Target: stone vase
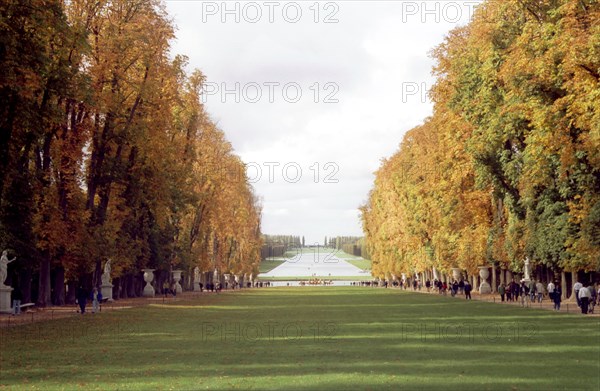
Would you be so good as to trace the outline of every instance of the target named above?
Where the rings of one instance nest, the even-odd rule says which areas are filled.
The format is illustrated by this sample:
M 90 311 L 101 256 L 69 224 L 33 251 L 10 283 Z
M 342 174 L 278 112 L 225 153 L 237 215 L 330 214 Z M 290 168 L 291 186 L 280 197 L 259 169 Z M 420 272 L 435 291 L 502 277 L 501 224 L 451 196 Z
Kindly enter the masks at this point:
M 152 282 L 154 278 L 154 274 L 153 273 L 155 269 L 150 269 L 146 268 L 148 269 L 143 269 L 144 275 L 143 273 L 144 280 L 146 284 L 143 290 L 143 296 L 146 297 L 154 297 L 155 295 L 155 290 L 151 283 L 153 283 Z
M 490 274 L 489 272 L 489 268 L 485 266 L 480 266 L 479 269 L 479 275 L 481 280 L 479 288 L 479 293 L 482 294 L 490 294 L 491 292 L 491 285 L 487 282 L 487 278 L 488 278 Z
M 182 278 L 181 275 L 183 271 L 184 270 L 173 270 L 172 273 L 172 277 L 174 282 L 175 290 L 177 294 L 182 293 L 182 288 L 180 284 L 181 278 Z

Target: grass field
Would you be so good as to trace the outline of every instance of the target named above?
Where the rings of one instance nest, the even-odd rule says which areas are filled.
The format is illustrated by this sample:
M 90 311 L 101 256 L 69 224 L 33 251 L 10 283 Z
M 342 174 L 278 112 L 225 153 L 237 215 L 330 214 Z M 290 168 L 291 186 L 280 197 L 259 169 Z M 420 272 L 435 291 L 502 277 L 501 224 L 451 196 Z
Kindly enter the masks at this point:
M 364 276 L 305 276 L 286 276 L 268 277 L 264 277 L 258 276 L 256 280 L 263 281 L 306 281 L 311 280 L 317 278 L 321 280 L 344 281 L 372 281 L 373 277 L 369 274 L 365 274 Z
M 493 390 L 598 390 L 600 383 L 600 329 L 598 319 L 502 305 L 386 289 L 352 287 L 336 288 L 306 288 L 255 289 L 201 296 L 192 301 L 149 306 L 32 324 L 18 328 L 1 329 L 0 389 L 140 389 L 178 390 L 199 389 L 322 389 Z
M 284 263 L 286 259 L 269 259 L 265 260 L 262 260 L 259 266 L 259 273 L 267 273 L 276 267 Z
M 360 258 L 358 259 L 345 259 L 347 262 L 363 270 L 371 270 L 371 262 L 372 261 Z

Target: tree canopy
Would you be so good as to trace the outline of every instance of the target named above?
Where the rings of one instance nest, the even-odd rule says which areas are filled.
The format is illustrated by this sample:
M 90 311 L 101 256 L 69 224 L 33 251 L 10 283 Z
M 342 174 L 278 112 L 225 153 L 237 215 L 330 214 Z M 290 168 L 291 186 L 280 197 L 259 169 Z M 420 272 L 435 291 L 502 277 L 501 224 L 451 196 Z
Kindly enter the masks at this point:
M 367 203 L 362 208 L 362 221 L 376 276 L 402 272 L 411 274 L 433 267 L 447 271 L 452 267 L 459 267 L 473 273 L 479 265 L 495 264 L 518 271 L 526 258 L 555 270 L 600 271 L 600 3 L 594 0 L 560 0 L 556 1 L 506 0 L 482 2 L 468 26 L 455 28 L 434 51 L 436 83 L 430 94 L 434 102 L 434 113 L 424 124 L 406 132 L 398 151 L 391 158 L 383 160 Z
M 71 0 L 7 0 L 0 5 L 0 62 L 3 73 L 0 79 L 0 245 L 17 254 L 16 270 L 23 280 L 37 276 L 39 281 L 37 302 L 42 305 L 64 302 L 64 281 L 87 281 L 95 286 L 100 283 L 101 265 L 110 257 L 114 278 L 130 274 L 139 275 L 141 269 L 149 267 L 167 271 L 176 268 L 189 271 L 197 265 L 202 269 L 241 274 L 257 271 L 262 243 L 260 232 L 261 207 L 246 177 L 244 165 L 220 130 L 205 111 L 200 99 L 204 77 L 200 71 L 186 72 L 186 56 L 169 54 L 175 29 L 159 0 Z

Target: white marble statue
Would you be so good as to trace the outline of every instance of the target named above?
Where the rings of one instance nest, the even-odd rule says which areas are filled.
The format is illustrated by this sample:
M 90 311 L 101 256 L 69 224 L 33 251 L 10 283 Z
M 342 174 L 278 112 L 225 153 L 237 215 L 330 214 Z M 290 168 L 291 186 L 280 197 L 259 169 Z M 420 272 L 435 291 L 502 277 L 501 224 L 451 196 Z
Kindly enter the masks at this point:
M 7 270 L 7 265 L 12 262 L 16 260 L 16 256 L 11 260 L 9 260 L 7 254 L 8 254 L 8 250 L 4 250 L 1 257 L 0 258 L 0 286 L 5 286 L 4 283 L 8 275 Z
M 101 277 L 103 286 L 104 285 L 108 285 L 111 283 L 110 281 L 111 265 L 111 261 L 112 260 L 108 259 L 104 266 L 104 272 Z
M 194 282 L 199 282 L 200 280 L 200 273 L 199 268 L 197 265 L 194 269 L 193 273 L 194 277 Z
M 531 275 L 530 262 L 529 260 L 526 256 L 524 263 L 524 269 L 523 267 L 524 273 L 524 277 L 523 279 L 527 281 L 530 281 L 530 273 Z

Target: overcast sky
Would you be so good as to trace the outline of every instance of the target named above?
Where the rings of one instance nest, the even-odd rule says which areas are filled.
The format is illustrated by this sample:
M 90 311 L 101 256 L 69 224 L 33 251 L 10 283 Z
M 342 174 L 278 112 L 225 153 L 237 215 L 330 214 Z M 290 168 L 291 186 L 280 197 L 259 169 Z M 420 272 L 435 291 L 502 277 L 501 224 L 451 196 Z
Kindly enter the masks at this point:
M 225 133 L 239 155 L 248 165 L 247 171 L 256 192 L 263 202 L 262 232 L 269 234 L 305 235 L 307 243 L 322 242 L 325 236 L 347 235 L 362 236 L 358 207 L 366 201 L 381 159 L 390 156 L 397 148 L 405 132 L 424 121 L 433 108 L 425 94 L 432 84 L 430 51 L 441 42 L 451 29 L 468 21 L 477 1 L 411 1 L 259 2 L 170 0 L 165 4 L 178 29 L 172 53 L 188 55 L 191 69 L 198 68 L 207 76 L 204 101 L 212 118 Z

